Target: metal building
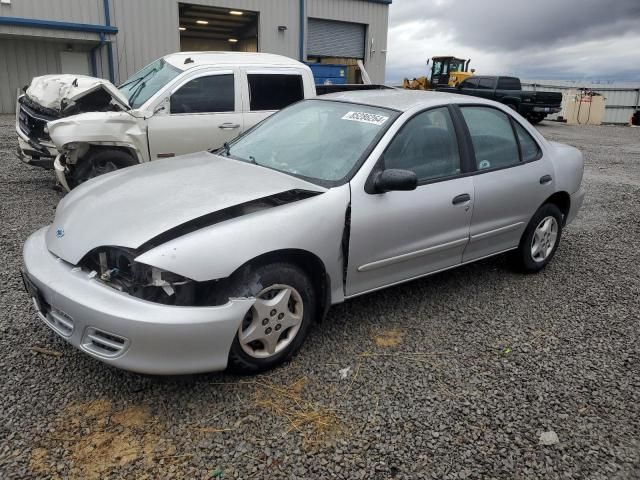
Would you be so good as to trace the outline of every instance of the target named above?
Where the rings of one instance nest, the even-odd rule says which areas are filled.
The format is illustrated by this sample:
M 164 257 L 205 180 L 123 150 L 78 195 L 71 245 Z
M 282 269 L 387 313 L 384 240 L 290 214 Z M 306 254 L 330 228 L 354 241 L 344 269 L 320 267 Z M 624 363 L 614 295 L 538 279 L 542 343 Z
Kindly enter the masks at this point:
M 189 50 L 227 50 L 268 52 L 284 55 L 307 62 L 347 65 L 343 70 L 352 82 L 357 80 L 357 60 L 362 60 L 373 82 L 384 82 L 389 0 L 24 0 L 0 0 L 0 114 L 15 111 L 16 92 L 35 76 L 52 73 L 71 73 L 88 74 L 110 79 L 117 84 L 151 61 L 168 53 Z

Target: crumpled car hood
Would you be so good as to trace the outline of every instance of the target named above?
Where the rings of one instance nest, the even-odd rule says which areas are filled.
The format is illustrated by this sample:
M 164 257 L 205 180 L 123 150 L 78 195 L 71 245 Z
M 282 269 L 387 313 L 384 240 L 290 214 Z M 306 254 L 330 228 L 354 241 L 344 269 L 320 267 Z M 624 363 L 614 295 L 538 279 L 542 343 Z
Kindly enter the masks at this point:
M 171 229 L 203 216 L 237 205 L 293 190 L 298 190 L 322 193 L 324 188 L 289 175 L 259 166 L 203 152 L 155 161 L 128 168 L 98 177 L 76 188 L 63 199 L 58 206 L 54 222 L 47 232 L 47 246 L 52 253 L 72 264 L 77 264 L 87 252 L 101 246 L 113 246 L 136 248 Z
M 61 112 L 66 106 L 74 103 L 99 89 L 103 89 L 112 97 L 114 101 L 125 109 L 129 110 L 130 108 L 127 98 L 110 82 L 106 80 L 83 75 L 61 74 L 55 75 L 46 75 L 34 78 L 26 91 L 26 95 L 32 100 L 36 102 L 43 107 Z

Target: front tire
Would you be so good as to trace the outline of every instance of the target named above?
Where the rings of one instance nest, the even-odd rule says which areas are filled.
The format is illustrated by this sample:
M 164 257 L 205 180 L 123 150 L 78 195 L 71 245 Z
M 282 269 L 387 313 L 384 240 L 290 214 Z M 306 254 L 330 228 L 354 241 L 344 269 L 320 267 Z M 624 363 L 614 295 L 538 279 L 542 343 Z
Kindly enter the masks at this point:
M 97 149 L 78 161 L 68 179 L 69 186 L 73 188 L 93 178 L 107 173 L 138 164 L 138 162 L 128 153 L 122 150 L 114 149 Z
M 292 357 L 302 345 L 316 316 L 316 295 L 313 284 L 306 273 L 296 265 L 285 263 L 274 263 L 246 269 L 233 278 L 229 296 L 255 296 L 256 302 L 246 314 L 234 339 L 229 353 L 228 368 L 236 373 L 251 374 L 271 369 Z
M 556 205 L 548 203 L 539 208 L 533 216 L 523 234 L 518 249 L 515 253 L 515 259 L 517 264 L 524 272 L 533 273 L 542 270 L 552 259 L 556 251 L 560 241 L 562 232 L 563 218 L 562 213 Z

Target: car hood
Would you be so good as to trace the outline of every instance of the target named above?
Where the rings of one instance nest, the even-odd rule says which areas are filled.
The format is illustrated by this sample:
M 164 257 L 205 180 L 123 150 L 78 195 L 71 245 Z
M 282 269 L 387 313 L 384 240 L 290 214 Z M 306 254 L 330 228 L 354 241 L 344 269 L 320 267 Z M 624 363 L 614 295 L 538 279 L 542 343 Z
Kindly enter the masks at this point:
M 302 199 L 311 192 L 317 194 L 325 192 L 324 188 L 289 175 L 263 167 L 203 152 L 170 159 L 158 160 L 111 173 L 94 179 L 76 188 L 61 201 L 57 209 L 54 222 L 47 232 L 47 246 L 52 253 L 70 263 L 77 264 L 87 252 L 101 246 L 116 246 L 136 249 L 167 232 L 174 232 L 184 225 L 189 225 L 191 230 L 212 222 L 223 221 L 225 217 L 211 218 L 211 214 L 236 206 L 290 192 Z
M 109 81 L 93 77 L 81 75 L 60 74 L 58 75 L 47 75 L 34 78 L 25 93 L 31 99 L 43 107 L 62 113 L 69 107 L 74 105 L 83 98 L 101 89 L 107 93 L 110 99 L 126 110 L 130 109 L 127 98 Z

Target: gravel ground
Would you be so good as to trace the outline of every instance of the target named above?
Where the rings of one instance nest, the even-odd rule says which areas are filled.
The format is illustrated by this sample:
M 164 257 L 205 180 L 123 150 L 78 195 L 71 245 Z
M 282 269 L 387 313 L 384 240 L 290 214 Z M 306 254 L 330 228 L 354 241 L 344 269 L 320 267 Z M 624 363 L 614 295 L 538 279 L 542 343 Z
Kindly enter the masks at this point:
M 553 263 L 541 274 L 526 277 L 511 271 L 502 256 L 357 299 L 332 309 L 325 323 L 315 329 L 295 361 L 268 374 L 250 378 L 219 374 L 164 378 L 142 376 L 112 369 L 67 346 L 36 318 L 18 274 L 23 241 L 35 229 L 50 222 L 60 196 L 51 173 L 19 164 L 13 155 L 15 142 L 11 116 L 0 117 L 0 211 L 2 215 L 0 285 L 0 478 L 8 478 L 374 478 L 580 478 L 640 478 L 640 260 L 637 243 L 640 233 L 640 129 L 613 127 L 574 127 L 546 122 L 539 127 L 548 138 L 576 145 L 585 153 L 587 198 L 580 217 L 566 232 Z M 33 346 L 51 350 L 56 355 L 34 352 Z

